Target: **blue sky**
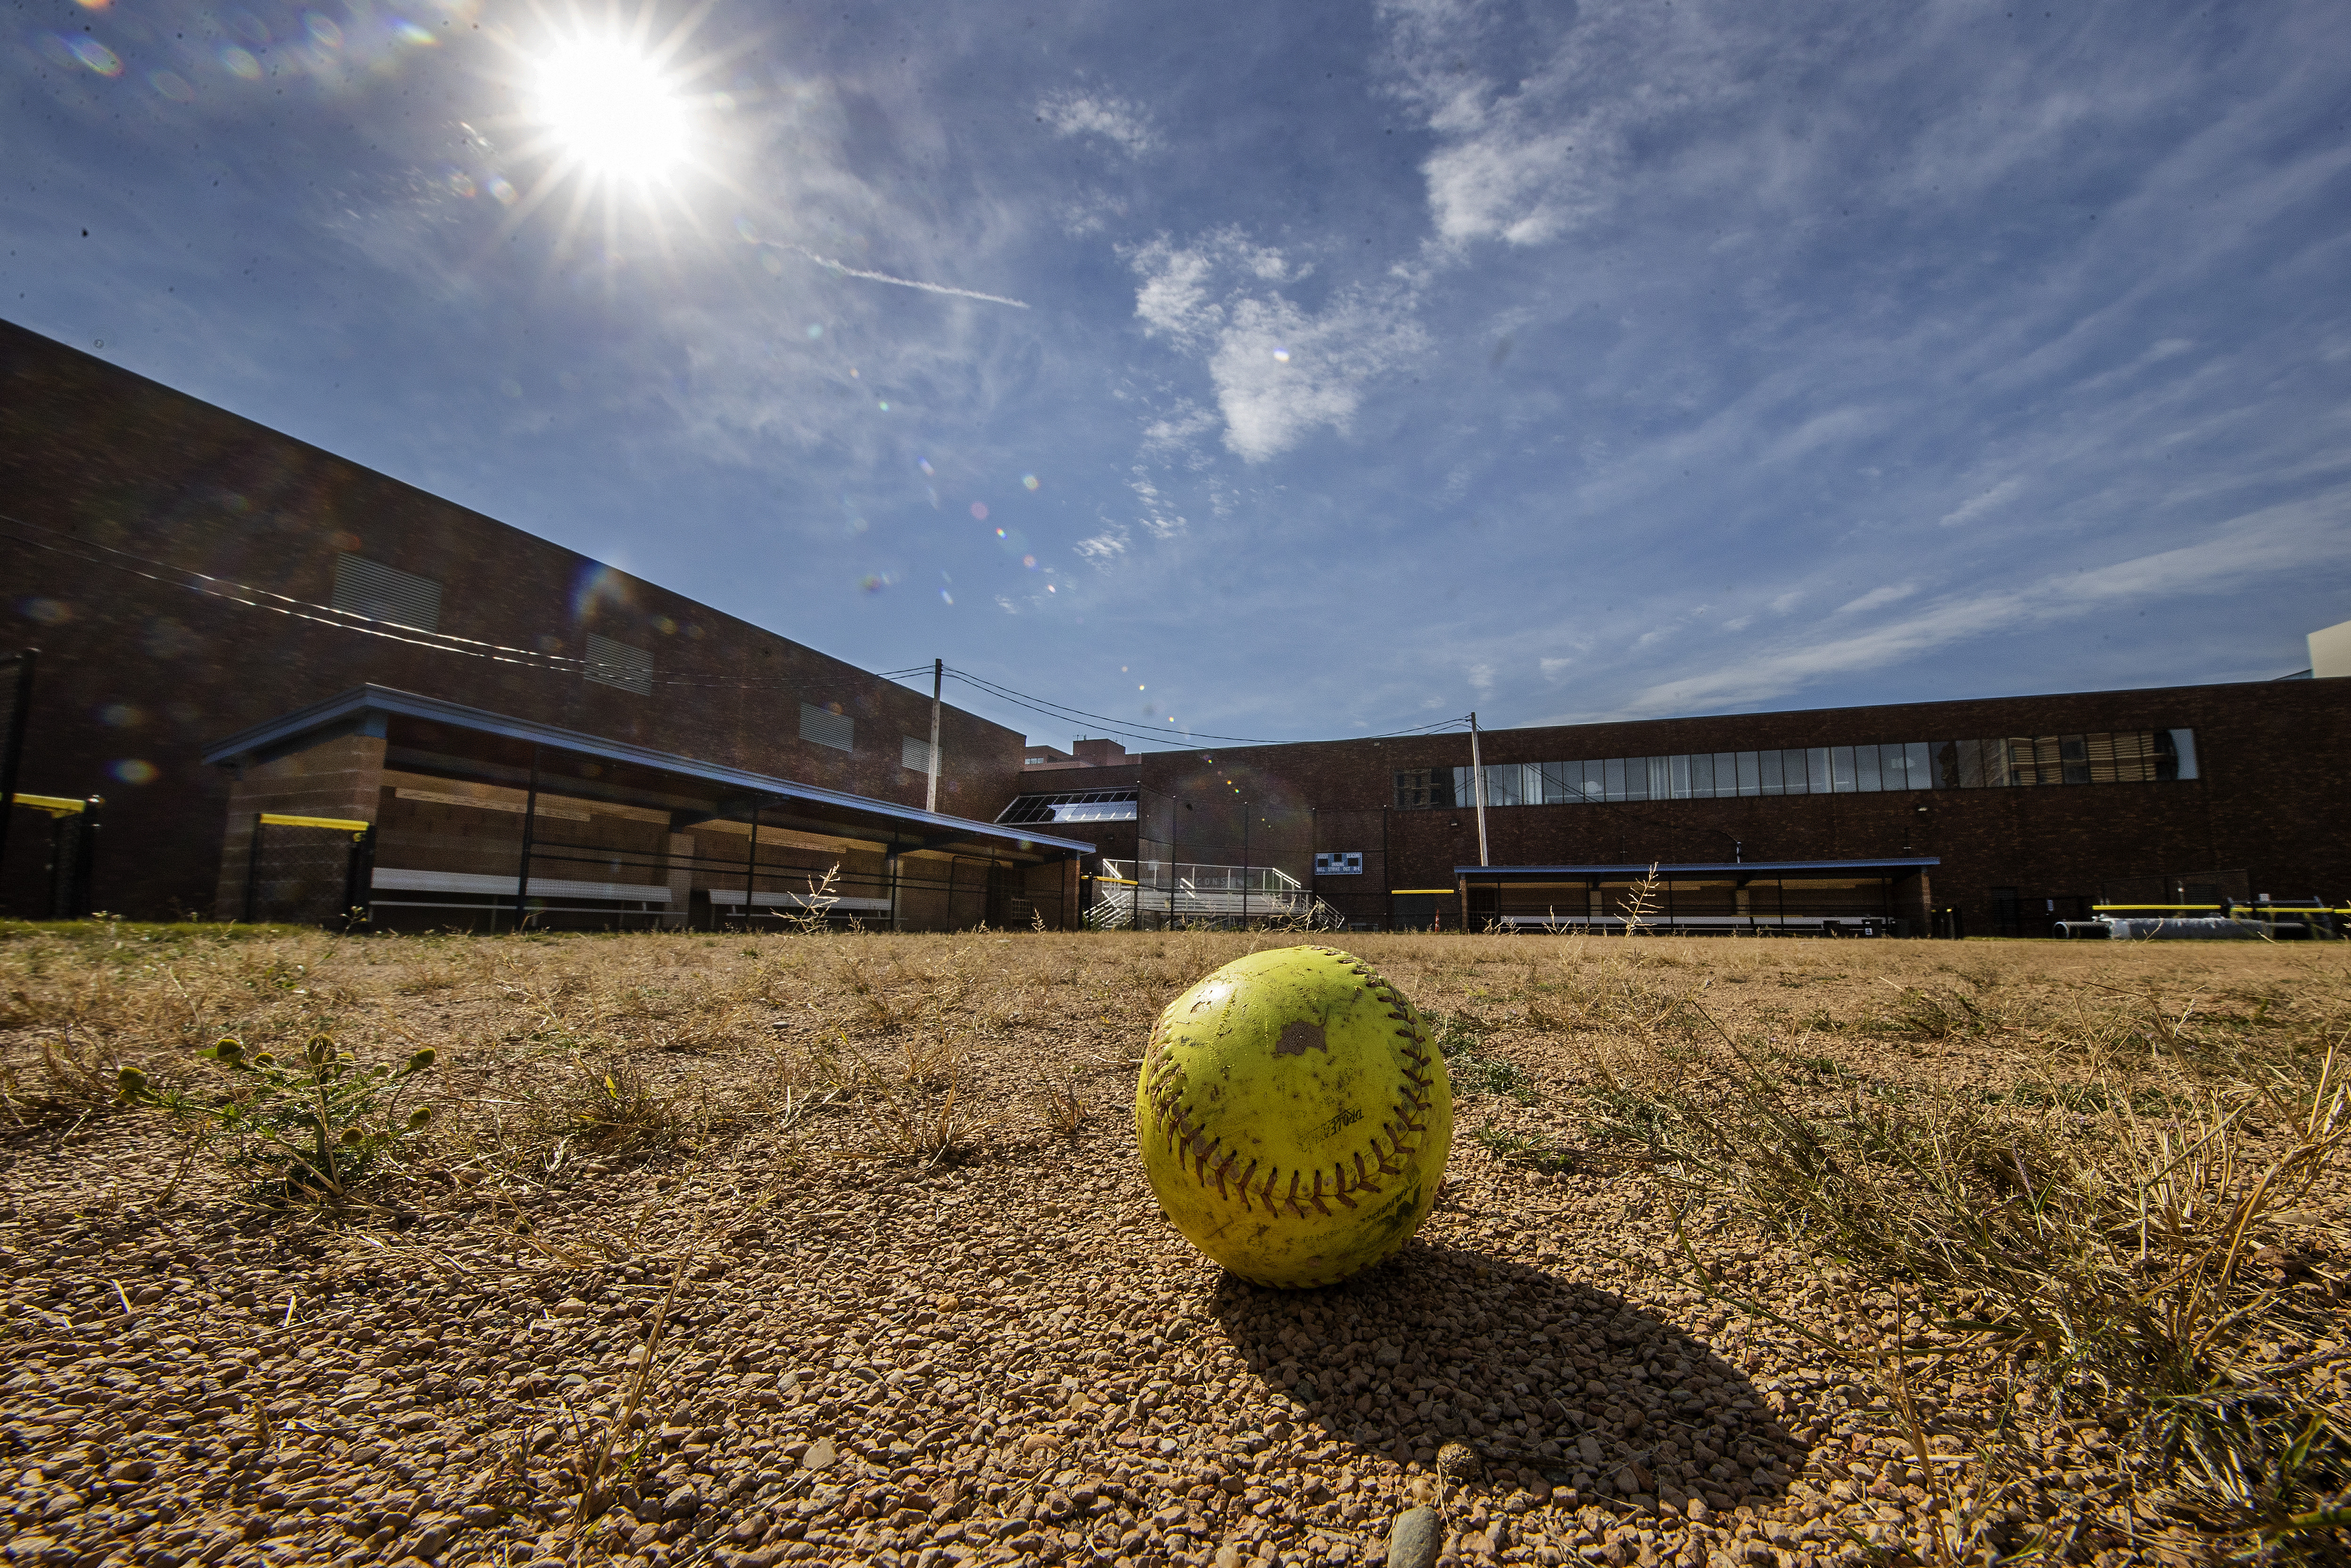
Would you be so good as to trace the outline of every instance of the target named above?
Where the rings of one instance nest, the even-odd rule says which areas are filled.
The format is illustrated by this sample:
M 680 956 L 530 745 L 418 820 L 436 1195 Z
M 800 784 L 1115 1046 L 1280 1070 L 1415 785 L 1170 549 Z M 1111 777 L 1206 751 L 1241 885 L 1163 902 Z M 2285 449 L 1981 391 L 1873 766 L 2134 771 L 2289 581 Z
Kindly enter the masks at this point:
M 0 315 L 872 669 L 949 663 L 1152 732 L 1296 739 L 1389 731 L 1478 710 L 1489 726 L 2268 678 L 2304 667 L 2303 635 L 2351 615 L 2351 10 L 2325 3 L 2263 6 L 1641 4 L 705 5 L 580 12 L 496 0 L 16 0 L 0 109 Z M 583 153 L 611 124 L 551 130 L 544 62 L 583 38 L 611 39 L 657 83 L 593 100 L 678 138 L 679 160 L 643 180 Z M 1073 731 L 966 691 L 956 701 L 1065 745 Z

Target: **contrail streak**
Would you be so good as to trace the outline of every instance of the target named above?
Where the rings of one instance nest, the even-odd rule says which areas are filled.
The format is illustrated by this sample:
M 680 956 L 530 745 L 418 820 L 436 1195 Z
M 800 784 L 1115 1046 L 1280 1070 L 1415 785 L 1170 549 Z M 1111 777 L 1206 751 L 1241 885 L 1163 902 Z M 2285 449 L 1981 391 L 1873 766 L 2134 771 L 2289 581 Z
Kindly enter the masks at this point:
M 939 295 L 998 304 L 1023 309 L 1031 308 L 1025 301 L 949 286 L 904 278 L 877 272 L 852 267 L 835 259 L 823 256 L 797 244 L 777 241 L 760 241 L 770 247 L 796 254 L 838 275 L 886 284 Z

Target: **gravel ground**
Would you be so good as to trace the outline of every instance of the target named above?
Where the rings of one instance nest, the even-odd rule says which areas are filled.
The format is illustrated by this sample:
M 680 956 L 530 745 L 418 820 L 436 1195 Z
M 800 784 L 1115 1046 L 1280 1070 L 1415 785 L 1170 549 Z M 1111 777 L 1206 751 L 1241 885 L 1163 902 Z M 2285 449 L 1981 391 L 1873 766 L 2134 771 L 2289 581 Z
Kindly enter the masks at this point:
M 2031 1424 L 2032 1392 L 1966 1354 L 1914 1359 L 1905 1386 L 1917 1428 L 1845 1345 L 1907 1330 L 1897 1301 L 1662 1181 L 1636 1145 L 1596 1139 L 1590 1107 L 1631 1060 L 1671 1063 L 1653 1002 L 1702 982 L 1732 1029 L 1783 1033 L 1849 1076 L 2008 1082 L 2049 1054 L 2032 1022 L 2072 1004 L 2086 961 L 2123 989 L 2290 997 L 2344 984 L 2335 954 L 2137 950 L 2087 960 L 2029 944 L 1562 942 L 1360 937 L 1351 944 L 1451 1029 L 1459 1132 L 1437 1212 L 1397 1260 L 1336 1289 L 1272 1293 L 1223 1277 L 1158 1216 L 1132 1145 L 1133 1064 L 1157 1007 L 1253 940 L 1241 935 L 346 941 L 308 935 L 59 935 L 14 928 L 0 943 L 16 1127 L 3 1143 L 6 1493 L 0 1549 L 12 1563 L 714 1563 L 1333 1564 L 1384 1562 L 1390 1521 L 1417 1502 L 1442 1507 L 1447 1563 L 1824 1564 L 1915 1552 L 1965 1511 L 1960 1554 L 1991 1555 L 2053 1525 L 2075 1561 L 2193 1561 L 2199 1542 L 2137 1501 L 2104 1428 L 2055 1421 L 2030 1432 L 2022 1473 L 1975 1459 L 1995 1421 Z M 204 1085 L 189 1050 L 224 1030 L 281 1042 L 321 1027 L 371 1061 L 434 1044 L 439 1118 L 344 1216 L 269 1203 L 155 1112 L 104 1109 L 74 1082 L 125 1061 Z M 1896 1027 L 1935 986 L 2003 1021 L 1961 1039 Z M 644 1127 L 586 1114 L 643 1098 Z

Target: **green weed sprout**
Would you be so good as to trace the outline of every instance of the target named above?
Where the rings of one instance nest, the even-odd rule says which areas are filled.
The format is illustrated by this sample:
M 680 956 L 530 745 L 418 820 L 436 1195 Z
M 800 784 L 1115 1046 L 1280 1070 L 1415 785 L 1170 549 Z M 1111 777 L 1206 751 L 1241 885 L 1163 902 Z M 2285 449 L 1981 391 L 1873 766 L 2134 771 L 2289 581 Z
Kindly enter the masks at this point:
M 400 1064 L 364 1066 L 324 1033 L 311 1036 L 298 1059 L 287 1062 L 266 1051 L 251 1053 L 235 1038 L 225 1038 L 202 1054 L 232 1075 L 229 1091 L 207 1101 L 155 1086 L 137 1068 L 123 1068 L 117 1084 L 120 1102 L 160 1108 L 192 1127 L 208 1148 L 235 1168 L 260 1175 L 288 1191 L 304 1190 L 339 1201 L 381 1156 L 430 1123 L 433 1110 L 421 1105 L 402 1116 L 396 1108 L 399 1085 L 434 1065 L 435 1052 L 422 1049 Z

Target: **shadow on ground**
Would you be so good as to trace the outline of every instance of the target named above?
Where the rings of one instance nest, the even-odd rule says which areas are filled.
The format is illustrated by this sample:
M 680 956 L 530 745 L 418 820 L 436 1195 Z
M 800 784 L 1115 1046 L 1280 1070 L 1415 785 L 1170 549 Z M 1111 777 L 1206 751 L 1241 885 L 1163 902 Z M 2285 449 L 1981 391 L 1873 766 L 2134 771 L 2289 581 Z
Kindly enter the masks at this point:
M 1607 1291 L 1463 1249 L 1415 1240 L 1389 1262 L 1335 1287 L 1296 1293 L 1262 1288 L 1226 1276 L 1210 1308 L 1251 1372 L 1290 1398 L 1304 1423 L 1343 1443 L 1397 1459 L 1432 1459 L 1440 1444 L 1458 1440 L 1476 1449 L 1495 1486 L 1573 1486 L 1583 1497 L 1688 1511 L 1695 1498 L 1713 1511 L 1780 1494 L 1802 1451 L 1744 1376 L 1703 1344 Z

